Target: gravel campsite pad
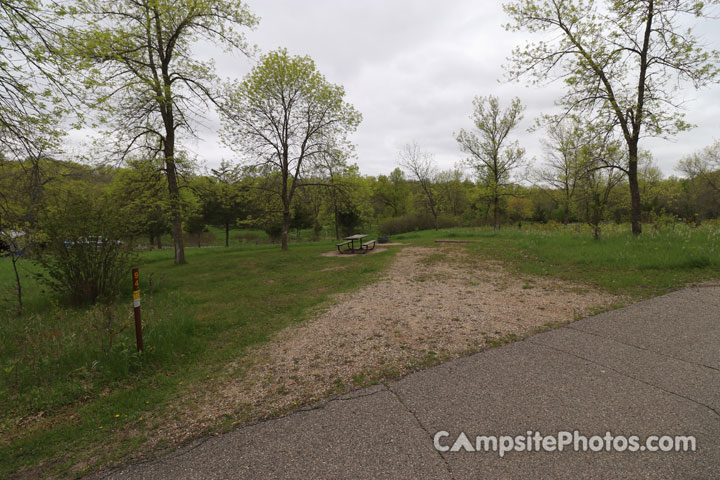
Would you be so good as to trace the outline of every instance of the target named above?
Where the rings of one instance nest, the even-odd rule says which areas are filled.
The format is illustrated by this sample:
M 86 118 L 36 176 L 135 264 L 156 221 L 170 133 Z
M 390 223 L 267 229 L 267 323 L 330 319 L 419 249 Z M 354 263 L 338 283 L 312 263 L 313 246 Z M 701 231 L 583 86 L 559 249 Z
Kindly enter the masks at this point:
M 163 419 L 160 437 L 177 442 L 196 434 L 230 414 L 240 423 L 280 413 L 331 394 L 363 386 L 383 377 L 400 375 L 438 361 L 465 355 L 508 339 L 530 334 L 546 324 L 567 322 L 587 314 L 593 309 L 617 302 L 618 298 L 586 287 L 547 278 L 523 276 L 508 272 L 497 262 L 470 257 L 460 246 L 405 247 L 397 256 L 380 281 L 353 292 L 336 296 L 334 303 L 307 322 L 281 331 L 274 340 L 252 351 L 246 358 L 234 365 L 177 409 L 172 417 Z

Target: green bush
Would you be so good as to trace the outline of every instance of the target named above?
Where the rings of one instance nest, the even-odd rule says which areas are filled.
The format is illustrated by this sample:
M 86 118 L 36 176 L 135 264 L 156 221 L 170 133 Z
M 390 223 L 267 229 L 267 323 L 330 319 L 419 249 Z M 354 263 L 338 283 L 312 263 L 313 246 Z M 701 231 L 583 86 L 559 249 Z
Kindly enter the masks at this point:
M 34 261 L 42 267 L 43 271 L 39 276 L 40 280 L 63 299 L 75 305 L 110 301 L 122 291 L 124 286 L 130 286 L 130 272 L 134 256 L 132 245 L 124 237 L 120 217 L 104 200 L 73 193 L 65 196 L 52 207 L 48 208 L 41 222 L 43 245 L 34 252 Z
M 263 229 L 273 243 L 280 241 L 282 234 L 282 230 L 283 228 L 281 223 L 270 223 Z
M 347 208 L 338 212 L 338 225 L 343 236 L 347 236 L 355 234 L 358 228 L 363 224 L 361 216 L 357 210 L 353 208 Z

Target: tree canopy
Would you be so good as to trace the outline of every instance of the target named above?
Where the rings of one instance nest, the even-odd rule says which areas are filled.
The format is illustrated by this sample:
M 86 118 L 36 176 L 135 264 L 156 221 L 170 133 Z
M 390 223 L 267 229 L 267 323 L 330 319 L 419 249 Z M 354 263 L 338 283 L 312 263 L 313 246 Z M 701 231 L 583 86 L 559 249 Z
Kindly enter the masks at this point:
M 493 205 L 494 217 L 494 229 L 499 228 L 499 204 L 500 198 L 508 193 L 512 170 L 520 166 L 525 152 L 519 145 L 517 141 L 509 141 L 508 136 L 521 120 L 524 107 L 518 97 L 514 98 L 508 108 L 503 110 L 497 97 L 476 97 L 473 102 L 474 111 L 471 117 L 478 133 L 461 129 L 457 137 L 461 150 L 469 154 L 467 163 L 477 174 L 481 182 L 488 188 Z
M 641 233 L 641 202 L 638 181 L 638 142 L 643 135 L 668 136 L 690 127 L 684 120 L 677 94 L 687 81 L 698 89 L 712 82 L 718 75 L 718 52 L 705 49 L 690 29 L 684 27 L 683 17 L 701 17 L 707 14 L 708 3 L 693 1 L 671 0 L 602 1 L 597 0 L 517 0 L 503 6 L 513 21 L 506 28 L 516 31 L 526 31 L 547 38 L 515 49 L 507 67 L 510 78 L 516 79 L 529 73 L 537 83 L 548 78 L 563 79 L 567 92 L 558 102 L 566 108 L 607 127 L 619 129 L 628 149 L 627 173 L 632 205 L 631 218 L 633 233 Z
M 242 28 L 253 27 L 258 21 L 240 0 L 78 0 L 76 16 L 82 21 L 67 38 L 66 49 L 68 53 L 84 61 L 84 84 L 94 95 L 94 107 L 102 111 L 101 120 L 106 120 L 116 141 L 114 153 L 122 160 L 131 154 L 163 159 L 170 198 L 176 264 L 185 262 L 176 160 L 179 132 L 192 137 L 197 119 L 202 118 L 209 107 L 217 102 L 216 79 L 212 62 L 198 59 L 192 49 L 201 39 L 243 52 L 250 50 L 242 32 Z
M 331 155 L 335 150 L 349 148 L 347 137 L 361 121 L 361 115 L 354 107 L 344 101 L 344 88 L 330 83 L 318 72 L 312 58 L 305 56 L 291 56 L 285 48 L 264 55 L 250 73 L 240 82 L 235 82 L 226 86 L 226 96 L 221 110 L 223 121 L 222 138 L 227 145 L 241 155 L 247 167 L 268 176 L 277 173 L 275 184 L 266 186 L 280 197 L 283 211 L 282 248 L 286 250 L 291 214 L 291 206 L 297 188 L 302 188 L 314 162 Z

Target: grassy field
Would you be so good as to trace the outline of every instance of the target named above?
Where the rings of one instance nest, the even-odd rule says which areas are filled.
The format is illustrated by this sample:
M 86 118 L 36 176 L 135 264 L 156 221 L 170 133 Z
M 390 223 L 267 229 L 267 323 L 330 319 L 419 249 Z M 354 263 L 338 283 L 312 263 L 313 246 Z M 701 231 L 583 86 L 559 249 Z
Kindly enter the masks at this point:
M 21 471 L 25 477 L 74 475 L 102 467 L 140 449 L 156 427 L 145 422 L 154 412 L 167 411 L 175 400 L 213 378 L 225 365 L 243 356 L 249 347 L 262 343 L 284 327 L 305 320 L 334 293 L 356 289 L 375 280 L 390 261 L 395 251 L 341 259 L 347 270 L 332 269 L 340 259 L 319 255 L 333 248 L 332 242 L 293 243 L 289 252 L 281 252 L 277 245 L 249 245 L 227 248 L 187 249 L 188 265 L 172 266 L 172 250 L 145 251 L 141 255 L 140 266 L 146 353 L 136 354 L 129 298 L 114 305 L 80 309 L 66 307 L 29 278 L 35 267 L 24 261 L 26 313 L 21 319 L 12 315 L 12 277 L 9 260 L 0 258 L 0 315 L 0 403 L 0 479 Z M 596 242 L 583 227 L 540 226 L 503 229 L 496 233 L 489 229 L 459 229 L 417 232 L 394 236 L 391 240 L 416 245 L 435 245 L 435 239 L 474 240 L 464 246 L 474 255 L 498 259 L 520 273 L 560 277 L 640 300 L 687 284 L 720 277 L 720 227 L 710 224 L 696 229 L 682 226 L 655 232 L 650 225 L 641 238 L 633 238 L 626 227 L 606 228 L 603 238 Z M 120 330 L 109 343 L 108 324 Z
M 48 469 L 43 473 L 66 474 L 76 463 L 89 460 L 85 453 L 91 445 L 108 444 L 113 447 L 99 463 L 123 456 L 144 442 L 141 419 L 154 410 L 163 410 L 185 390 L 215 374 L 221 365 L 242 356 L 248 347 L 266 341 L 274 332 L 305 319 L 308 312 L 325 301 L 330 294 L 353 289 L 372 281 L 387 263 L 393 252 L 343 259 L 347 270 L 327 270 L 337 264 L 337 259 L 319 256 L 332 244 L 295 244 L 289 252 L 281 252 L 278 246 L 234 248 L 187 249 L 188 265 L 172 266 L 172 250 L 143 252 L 140 264 L 146 354 L 136 354 L 129 288 L 126 302 L 109 308 L 73 309 L 58 304 L 25 274 L 26 312 L 21 319 L 3 311 L 0 339 L 0 402 L 4 407 L 0 417 L 0 478 L 41 463 Z M 10 262 L 2 259 L 0 277 L 3 297 L 11 299 Z M 104 327 L 110 314 L 123 331 L 116 335 L 110 349 Z M 124 436 L 127 424 L 136 424 L 139 435 Z M 24 263 L 23 268 L 33 271 L 32 264 Z
M 601 239 L 594 240 L 588 228 L 579 224 L 567 227 L 556 225 L 529 225 L 522 228 L 506 228 L 495 232 L 491 229 L 459 229 L 415 232 L 394 236 L 393 241 L 431 244 L 437 239 L 474 240 L 465 247 L 473 254 L 502 260 L 509 267 L 521 273 L 551 276 L 594 286 L 615 294 L 628 296 L 635 300 L 661 294 L 686 284 L 720 277 L 720 224 L 707 224 L 699 228 L 692 228 L 680 223 L 673 228 L 656 230 L 650 225 L 641 237 L 634 237 L 626 225 L 608 225 Z

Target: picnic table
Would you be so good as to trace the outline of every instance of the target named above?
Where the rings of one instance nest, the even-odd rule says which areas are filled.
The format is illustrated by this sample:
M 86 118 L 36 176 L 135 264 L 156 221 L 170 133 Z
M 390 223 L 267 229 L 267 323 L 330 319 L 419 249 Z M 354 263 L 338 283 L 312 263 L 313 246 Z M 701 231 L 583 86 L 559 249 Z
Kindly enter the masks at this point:
M 373 240 L 363 243 L 363 239 L 369 236 L 366 234 L 356 234 L 344 238 L 343 242 L 336 244 L 339 253 L 343 254 L 348 253 L 352 254 L 357 253 L 366 253 L 370 250 L 374 249 L 376 240 Z M 354 244 L 357 240 L 358 245 Z

